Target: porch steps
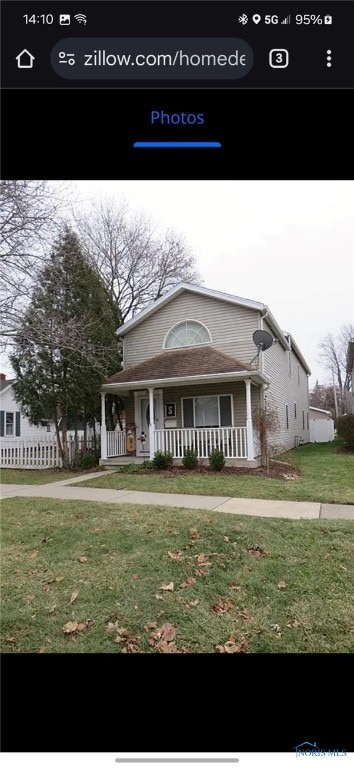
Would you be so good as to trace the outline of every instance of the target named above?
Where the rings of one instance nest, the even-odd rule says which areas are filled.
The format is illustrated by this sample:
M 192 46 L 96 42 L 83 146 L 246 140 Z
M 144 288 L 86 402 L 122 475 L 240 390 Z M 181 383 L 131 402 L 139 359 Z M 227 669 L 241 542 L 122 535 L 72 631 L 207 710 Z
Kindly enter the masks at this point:
M 132 464 L 142 464 L 148 457 L 122 456 L 117 456 L 119 457 L 114 457 L 100 460 L 100 466 L 105 466 L 109 467 L 116 466 Z

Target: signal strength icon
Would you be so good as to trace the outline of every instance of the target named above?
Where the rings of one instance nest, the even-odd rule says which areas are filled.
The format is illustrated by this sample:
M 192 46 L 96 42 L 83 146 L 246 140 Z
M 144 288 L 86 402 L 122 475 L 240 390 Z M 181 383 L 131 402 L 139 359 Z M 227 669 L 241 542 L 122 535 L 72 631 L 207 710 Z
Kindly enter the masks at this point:
M 78 14 L 74 16 L 75 20 L 86 25 L 87 21 L 86 15 L 82 14 Z
M 291 22 L 291 15 L 289 15 L 285 17 L 281 22 L 282 25 L 286 24 L 290 24 Z

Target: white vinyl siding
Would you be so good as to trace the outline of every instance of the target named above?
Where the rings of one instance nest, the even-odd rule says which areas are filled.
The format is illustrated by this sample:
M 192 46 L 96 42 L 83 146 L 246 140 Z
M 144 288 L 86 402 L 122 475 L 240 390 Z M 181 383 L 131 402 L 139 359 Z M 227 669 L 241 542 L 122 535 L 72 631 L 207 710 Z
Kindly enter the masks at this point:
M 124 336 L 124 369 L 162 353 L 164 341 L 169 331 L 177 324 L 187 318 L 192 318 L 206 326 L 210 333 L 213 347 L 247 364 L 254 357 L 255 349 L 252 339 L 252 335 L 259 327 L 258 317 L 260 313 L 251 309 L 230 304 L 214 298 L 202 296 L 185 291 L 143 321 Z
M 295 401 L 294 403 L 294 419 L 298 418 L 297 417 L 297 405 Z
M 295 447 L 295 436 L 301 436 L 305 442 L 309 442 L 309 430 L 305 418 L 309 408 L 308 385 L 308 375 L 292 349 L 290 353 L 278 342 L 263 353 L 264 367 L 264 372 L 271 382 L 267 392 L 267 399 L 278 411 L 280 426 L 279 434 L 277 440 L 280 448 L 287 450 Z M 289 354 L 291 358 L 291 369 L 296 372 L 296 376 L 289 377 Z M 295 418 L 295 409 L 291 404 L 296 404 L 296 414 L 303 412 L 303 425 L 300 418 Z M 288 411 L 289 427 L 286 429 L 286 403 L 289 407 Z M 271 331 L 265 320 L 263 324 L 264 330 Z
M 43 436 L 48 436 L 47 427 L 41 425 L 37 426 L 30 423 L 28 419 L 24 414 L 20 412 L 20 404 L 15 399 L 12 386 L 10 386 L 0 394 L 1 407 L 1 411 L 4 412 L 4 436 L 9 438 L 14 437 L 29 438 Z M 14 425 L 12 434 L 6 434 L 6 413 L 13 413 L 14 417 L 13 421 Z
M 287 403 L 285 406 L 285 420 L 286 430 L 290 429 L 289 428 L 289 409 Z

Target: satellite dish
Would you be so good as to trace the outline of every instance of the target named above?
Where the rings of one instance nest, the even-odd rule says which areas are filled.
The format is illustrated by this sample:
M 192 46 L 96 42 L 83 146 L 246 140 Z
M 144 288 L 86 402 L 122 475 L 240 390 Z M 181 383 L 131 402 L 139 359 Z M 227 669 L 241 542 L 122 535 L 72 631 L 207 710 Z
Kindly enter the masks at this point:
M 258 351 L 265 351 L 273 345 L 273 338 L 271 334 L 267 331 L 261 330 L 256 330 L 253 334 L 253 341 L 255 345 L 258 349 Z

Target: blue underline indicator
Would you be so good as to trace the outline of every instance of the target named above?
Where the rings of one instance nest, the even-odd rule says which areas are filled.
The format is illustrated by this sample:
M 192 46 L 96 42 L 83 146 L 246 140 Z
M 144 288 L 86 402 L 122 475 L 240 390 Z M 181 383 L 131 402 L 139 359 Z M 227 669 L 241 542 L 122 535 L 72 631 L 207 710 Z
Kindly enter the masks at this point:
M 138 141 L 133 144 L 133 148 L 144 149 L 168 148 L 189 149 L 221 149 L 221 143 L 214 141 L 144 141 Z

